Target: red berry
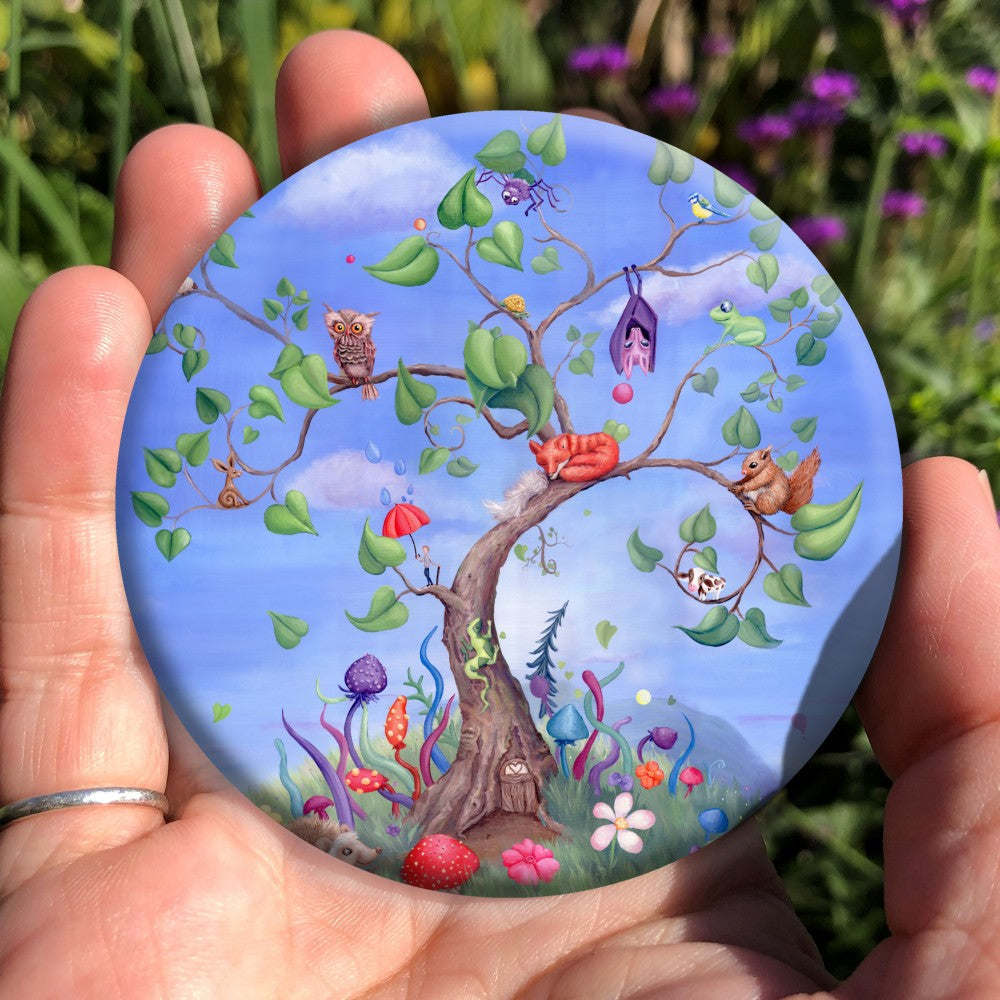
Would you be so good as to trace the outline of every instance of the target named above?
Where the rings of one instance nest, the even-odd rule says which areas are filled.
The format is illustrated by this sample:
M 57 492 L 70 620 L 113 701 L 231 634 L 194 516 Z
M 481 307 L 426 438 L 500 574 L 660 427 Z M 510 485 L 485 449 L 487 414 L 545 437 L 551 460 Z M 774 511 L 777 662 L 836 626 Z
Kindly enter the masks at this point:
M 633 399 L 634 391 L 631 385 L 627 383 L 621 383 L 615 386 L 612 392 L 612 396 L 615 401 L 621 404 L 625 404 L 629 402 Z
M 350 264 L 354 263 L 356 259 L 353 254 L 346 255 L 346 263 Z

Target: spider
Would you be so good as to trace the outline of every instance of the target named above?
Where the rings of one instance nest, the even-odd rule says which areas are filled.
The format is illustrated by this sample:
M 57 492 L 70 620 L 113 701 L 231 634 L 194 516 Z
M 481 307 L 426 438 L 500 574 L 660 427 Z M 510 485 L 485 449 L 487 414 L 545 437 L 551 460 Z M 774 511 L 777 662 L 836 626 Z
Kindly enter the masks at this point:
M 552 186 L 541 179 L 537 180 L 525 170 L 520 170 L 514 176 L 485 170 L 476 181 L 477 186 L 488 180 L 493 180 L 502 185 L 501 197 L 507 206 L 516 206 L 527 201 L 527 206 L 524 212 L 526 217 L 532 210 L 537 211 L 546 200 L 553 209 L 559 210 L 557 206 L 558 199 Z

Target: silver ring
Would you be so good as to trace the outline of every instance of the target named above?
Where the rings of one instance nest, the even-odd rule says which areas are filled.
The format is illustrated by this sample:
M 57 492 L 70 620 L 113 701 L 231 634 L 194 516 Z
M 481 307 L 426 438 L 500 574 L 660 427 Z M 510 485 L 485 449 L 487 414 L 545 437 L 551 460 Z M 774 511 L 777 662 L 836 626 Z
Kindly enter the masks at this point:
M 163 794 L 150 789 L 119 786 L 109 786 L 58 792 L 27 798 L 0 807 L 0 829 L 22 818 L 59 809 L 87 805 L 106 805 L 127 804 L 142 805 L 155 808 L 166 814 L 169 809 L 168 801 Z

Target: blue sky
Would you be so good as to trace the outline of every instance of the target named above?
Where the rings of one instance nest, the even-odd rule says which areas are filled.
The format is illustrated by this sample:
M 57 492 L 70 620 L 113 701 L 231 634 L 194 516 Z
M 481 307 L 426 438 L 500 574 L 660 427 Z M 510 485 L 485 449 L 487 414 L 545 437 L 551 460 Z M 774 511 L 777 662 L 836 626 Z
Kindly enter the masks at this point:
M 275 536 L 262 525 L 265 502 L 237 511 L 200 510 L 178 520 L 194 537 L 190 547 L 168 564 L 131 508 L 130 490 L 164 492 L 175 514 L 199 500 L 183 478 L 171 491 L 158 491 L 145 473 L 142 448 L 172 447 L 178 434 L 205 430 L 194 410 L 195 386 L 221 389 L 240 407 L 251 385 L 265 384 L 282 345 L 207 298 L 192 294 L 176 301 L 164 324 L 191 323 L 203 331 L 211 363 L 187 383 L 171 350 L 145 359 L 126 422 L 119 468 L 119 540 L 124 577 L 141 639 L 169 699 L 210 755 L 240 786 L 274 777 L 282 707 L 301 731 L 326 746 L 313 684 L 335 692 L 349 663 L 367 651 L 379 656 L 391 676 L 385 709 L 417 659 L 420 641 L 441 619 L 435 600 L 407 598 L 411 619 L 399 630 L 366 635 L 348 624 L 343 610 L 363 614 L 376 587 L 398 580 L 364 574 L 355 558 L 364 518 L 381 527 L 380 491 L 411 496 L 433 519 L 421 532 L 447 583 L 471 543 L 493 524 L 481 499 L 497 499 L 533 462 L 523 438 L 500 443 L 482 419 L 468 426 L 464 454 L 480 468 L 468 479 L 416 474 L 425 439 L 419 425 L 403 428 L 394 417 L 392 380 L 372 403 L 351 392 L 314 419 L 300 459 L 282 473 L 275 488 L 280 501 L 292 487 L 305 493 L 318 535 Z M 846 310 L 821 366 L 796 367 L 793 335 L 773 348 L 781 371 L 808 379 L 777 414 L 750 403 L 766 443 L 804 453 L 818 445 L 824 462 L 815 483 L 817 503 L 837 502 L 864 480 L 862 511 L 848 541 L 829 562 L 811 563 L 794 555 L 789 537 L 769 535 L 766 554 L 777 564 L 802 566 L 810 609 L 775 603 L 762 594 L 760 572 L 742 607 L 761 606 L 781 647 L 764 652 L 737 641 L 717 650 L 698 646 L 672 625 L 696 625 L 706 609 L 686 598 L 662 571 L 640 574 L 628 559 L 624 543 L 634 528 L 672 563 L 682 545 L 676 530 L 683 519 L 709 503 L 718 525 L 719 570 L 730 582 L 742 580 L 754 558 L 756 534 L 738 502 L 705 478 L 677 470 L 649 470 L 587 490 L 549 518 L 567 544 L 554 550 L 560 573 L 546 577 L 511 558 L 501 576 L 496 615 L 506 657 L 519 678 L 549 611 L 570 602 L 557 654 L 573 677 L 560 676 L 559 703 L 575 700 L 584 668 L 600 674 L 624 659 L 627 669 L 610 693 L 618 699 L 646 687 L 669 721 L 668 697 L 731 722 L 776 772 L 793 773 L 822 741 L 854 691 L 878 636 L 894 574 L 900 515 L 899 459 L 887 401 L 874 360 L 851 311 Z M 209 265 L 216 288 L 257 315 L 283 276 L 313 297 L 308 328 L 293 339 L 333 367 L 320 304 L 380 313 L 375 322 L 376 371 L 394 368 L 398 359 L 460 366 L 469 320 L 480 320 L 490 308 L 446 256 L 432 282 L 416 289 L 389 285 L 362 271 L 414 232 L 413 219 L 424 218 L 434 239 L 463 254 L 468 231 L 447 232 L 437 223 L 436 205 L 492 136 L 508 127 L 525 136 L 550 115 L 499 112 L 421 122 L 358 143 L 293 176 L 232 226 L 238 270 Z M 680 377 L 721 332 L 707 314 L 723 297 L 766 320 L 771 337 L 780 332 L 765 306 L 823 271 L 792 232 L 784 229 L 774 249 L 781 276 L 767 295 L 747 280 L 745 258 L 690 278 L 646 278 L 643 290 L 660 315 L 656 372 L 633 375 L 634 400 L 618 405 L 607 342 L 627 295 L 623 277 L 552 325 L 543 348 L 551 371 L 566 351 L 568 326 L 600 333 L 593 377 L 561 370 L 558 381 L 579 432 L 599 431 L 609 417 L 630 426 L 622 457 L 641 451 L 658 427 Z M 647 137 L 598 122 L 564 117 L 568 157 L 543 171 L 566 211 L 543 210 L 547 222 L 589 253 L 598 279 L 654 258 L 669 231 L 647 174 L 655 144 Z M 758 351 L 729 347 L 712 357 L 721 379 L 713 397 L 686 389 L 660 455 L 714 461 L 729 451 L 719 429 L 742 402 L 739 393 L 767 367 Z M 498 296 L 522 294 L 534 323 L 583 287 L 584 264 L 566 244 L 557 243 L 561 270 L 539 276 L 528 265 L 546 234 L 537 216 L 502 206 L 498 184 L 484 184 L 495 214 L 481 235 L 506 218 L 524 229 L 523 272 L 471 257 L 473 271 Z M 261 433 L 240 455 L 259 470 L 275 466 L 292 452 L 305 411 L 280 394 L 286 419 L 236 417 L 235 442 L 248 424 Z M 747 234 L 758 222 L 748 216 L 726 226 L 699 226 L 682 237 L 666 265 L 694 271 L 750 244 Z M 690 219 L 687 197 L 695 189 L 713 197 L 712 169 L 700 163 L 688 183 L 668 185 L 663 201 L 679 223 Z M 859 585 L 874 571 L 873 598 L 824 653 L 824 641 Z M 267 609 L 306 619 L 310 632 L 294 650 L 276 645 Z M 210 497 L 223 479 L 207 462 L 190 475 Z M 817 416 L 817 436 L 805 445 L 789 430 L 792 420 Z M 453 406 L 437 410 L 445 443 L 453 443 L 454 414 L 470 410 Z M 801 711 L 809 720 L 805 737 L 785 749 L 791 718 Z M 606 651 L 598 644 L 594 628 L 604 618 L 619 628 Z M 211 427 L 211 456 L 226 458 L 222 420 Z M 438 381 L 439 396 L 461 394 L 460 382 Z M 212 723 L 214 702 L 232 705 L 229 718 Z M 246 475 L 237 484 L 249 495 L 263 488 Z M 370 442 L 382 452 L 378 464 L 363 456 Z M 444 650 L 434 641 L 431 658 L 444 669 Z M 292 767 L 304 757 L 286 737 Z M 406 573 L 417 582 L 421 568 L 410 558 Z M 740 458 L 720 467 L 736 479 Z M 494 317 L 510 335 L 521 332 L 511 322 Z

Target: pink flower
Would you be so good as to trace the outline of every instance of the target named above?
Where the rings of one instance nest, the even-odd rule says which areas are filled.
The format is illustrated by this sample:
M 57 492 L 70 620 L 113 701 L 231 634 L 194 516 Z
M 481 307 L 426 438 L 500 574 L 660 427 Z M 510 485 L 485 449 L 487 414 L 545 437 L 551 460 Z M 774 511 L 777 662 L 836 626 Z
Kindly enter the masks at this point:
M 998 74 L 995 68 L 987 66 L 976 66 L 969 69 L 966 75 L 966 82 L 970 88 L 977 90 L 986 96 L 992 97 L 998 86 Z
M 904 219 L 921 217 L 926 211 L 926 202 L 924 198 L 913 192 L 897 190 L 890 190 L 883 199 L 882 211 L 883 217 L 893 219 Z
M 807 82 L 807 91 L 811 96 L 824 103 L 841 109 L 856 99 L 860 93 L 857 78 L 851 73 L 834 70 L 823 70 L 812 75 Z
M 507 869 L 509 877 L 524 886 L 537 886 L 539 881 L 550 882 L 560 867 L 560 863 L 555 859 L 551 850 L 528 839 L 502 852 L 502 860 Z
M 606 803 L 600 802 L 593 807 L 593 815 L 597 818 L 611 821 L 606 825 L 602 825 L 596 829 L 591 838 L 591 846 L 597 851 L 605 850 L 615 838 L 623 850 L 635 854 L 641 852 L 643 845 L 642 840 L 633 830 L 642 830 L 651 828 L 655 822 L 655 815 L 649 810 L 640 809 L 630 813 L 633 805 L 633 796 L 625 791 L 615 798 L 613 808 Z

